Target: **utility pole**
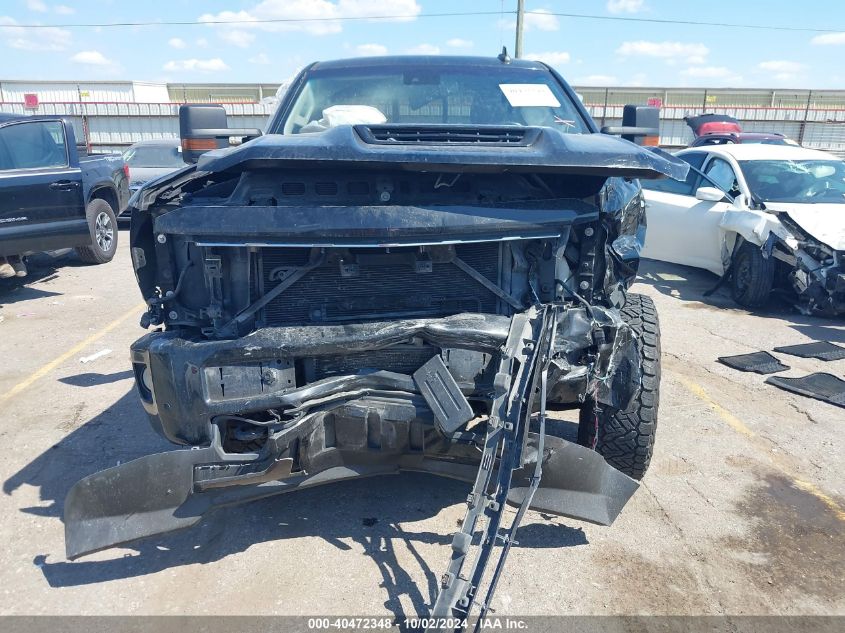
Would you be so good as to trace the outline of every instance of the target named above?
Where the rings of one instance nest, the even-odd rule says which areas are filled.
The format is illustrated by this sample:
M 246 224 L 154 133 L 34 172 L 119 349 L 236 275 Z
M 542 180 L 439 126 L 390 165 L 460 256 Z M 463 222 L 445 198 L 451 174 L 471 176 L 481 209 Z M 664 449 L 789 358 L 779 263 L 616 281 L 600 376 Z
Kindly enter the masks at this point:
M 524 15 L 524 0 L 517 0 L 516 36 L 515 47 L 515 58 L 521 58 L 523 53 L 523 37 Z

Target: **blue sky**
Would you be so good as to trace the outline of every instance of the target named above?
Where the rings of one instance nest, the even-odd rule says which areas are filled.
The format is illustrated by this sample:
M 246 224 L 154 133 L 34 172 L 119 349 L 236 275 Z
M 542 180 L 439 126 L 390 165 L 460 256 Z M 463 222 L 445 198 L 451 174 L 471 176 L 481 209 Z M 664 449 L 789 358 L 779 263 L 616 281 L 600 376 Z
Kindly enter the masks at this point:
M 505 44 L 513 51 L 515 0 L 175 0 L 0 0 L 0 79 L 107 79 L 188 82 L 282 82 L 309 61 L 361 55 L 417 53 L 493 55 Z M 529 14 L 524 42 L 526 55 L 553 63 L 573 85 L 596 85 L 815 88 L 845 89 L 845 1 L 821 0 L 809 11 L 793 0 L 525 0 Z M 841 30 L 830 33 L 792 32 L 579 19 L 553 16 L 554 11 L 605 16 L 711 21 Z M 26 29 L 19 25 L 66 25 L 78 23 L 254 20 L 293 17 L 331 18 L 322 22 L 129 26 L 120 28 L 59 26 L 45 29 Z M 333 20 L 345 17 L 367 17 L 375 15 L 419 16 L 397 21 Z M 423 18 L 426 13 L 501 12 L 505 14 Z

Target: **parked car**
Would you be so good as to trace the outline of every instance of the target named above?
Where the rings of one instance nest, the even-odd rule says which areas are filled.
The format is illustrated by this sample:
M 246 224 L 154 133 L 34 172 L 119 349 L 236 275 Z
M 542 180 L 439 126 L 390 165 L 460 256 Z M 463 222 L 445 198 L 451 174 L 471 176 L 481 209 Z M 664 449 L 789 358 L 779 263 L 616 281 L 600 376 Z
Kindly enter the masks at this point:
M 697 116 L 690 116 L 683 118 L 695 136 L 689 147 L 746 143 L 755 143 L 773 145 L 797 145 L 799 144 L 780 133 L 772 132 L 743 132 L 738 120 L 728 115 L 712 114 L 705 114 Z
M 797 293 L 800 307 L 806 311 L 833 314 L 845 314 L 845 162 L 827 153 L 792 146 L 724 145 L 682 150 L 675 155 L 693 166 L 686 181 L 649 181 L 643 183 L 649 228 L 643 252 L 644 257 L 702 268 L 721 276 L 729 275 L 733 298 L 742 306 L 753 308 L 764 304 L 773 288 L 787 288 Z
M 32 253 L 74 247 L 83 261 L 96 264 L 108 262 L 113 258 L 117 245 L 116 214 L 125 207 L 129 197 L 127 168 L 119 155 L 81 156 L 77 149 L 72 124 L 59 118 L 49 116 L 25 117 L 0 113 L 0 257 L 17 258 Z
M 715 132 L 702 135 L 695 138 L 689 145 L 689 147 L 698 147 L 710 145 L 744 144 L 785 145 L 798 146 L 798 143 L 779 133 L 760 133 L 752 132 L 718 133 Z
M 123 158 L 129 168 L 130 179 L 129 188 L 131 194 L 138 190 L 141 186 L 147 182 L 171 173 L 186 166 L 182 158 L 182 149 L 179 139 L 157 139 L 134 143 L 123 153 Z M 122 224 L 128 224 L 130 217 L 125 211 L 118 216 L 118 221 Z
M 179 111 L 185 156 L 196 165 L 143 186 L 132 199 L 131 245 L 137 281 L 149 308 L 141 322 L 158 327 L 133 344 L 131 354 L 138 392 L 157 432 L 190 449 L 151 455 L 85 478 L 71 489 L 65 504 L 66 545 L 70 557 L 196 523 L 214 507 L 353 477 L 416 470 L 463 479 L 473 486 L 433 614 L 447 618 L 481 601 L 477 583 L 497 541 L 512 542 L 519 521 L 499 527 L 506 502 L 539 510 L 607 524 L 618 514 L 648 467 L 655 439 L 660 375 L 659 325 L 652 300 L 627 291 L 636 273 L 644 225 L 639 178 L 686 177 L 684 162 L 600 132 L 571 88 L 548 65 L 501 57 L 390 57 L 321 62 L 307 66 L 285 94 L 264 136 L 228 149 L 229 136 L 261 136 L 260 130 L 228 130 L 225 109 L 215 105 L 183 106 Z M 579 445 L 544 433 L 545 404 L 580 409 Z M 622 127 L 606 130 L 635 138 L 656 136 L 658 113 L 652 108 L 626 107 Z M 473 533 L 483 513 L 488 536 Z

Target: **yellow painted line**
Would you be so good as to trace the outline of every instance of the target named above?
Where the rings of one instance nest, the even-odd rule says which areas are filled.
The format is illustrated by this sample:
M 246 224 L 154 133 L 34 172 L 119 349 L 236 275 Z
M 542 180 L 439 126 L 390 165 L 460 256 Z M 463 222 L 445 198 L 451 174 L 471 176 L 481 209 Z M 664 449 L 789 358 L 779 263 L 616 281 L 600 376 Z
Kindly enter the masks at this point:
M 709 396 L 703 387 L 683 376 L 678 375 L 678 380 L 690 391 L 697 397 L 705 402 L 732 428 L 739 433 L 749 437 L 755 436 L 755 433 L 739 419 L 718 403 Z
M 146 306 L 143 302 L 138 304 L 122 315 L 45 365 L 41 367 L 0 397 L 0 403 L 4 403 L 25 390 L 37 381 L 47 375 L 62 364 L 119 326 L 130 317 L 139 315 Z
M 831 510 L 839 520 L 845 522 L 845 510 L 833 499 L 813 484 L 803 480 L 793 478 L 793 482 L 796 487 L 814 496 Z
M 677 379 L 693 394 L 712 408 L 717 415 L 733 429 L 737 432 L 749 438 L 754 438 L 758 437 L 751 429 L 738 418 L 710 397 L 702 386 L 682 375 L 677 375 Z M 791 474 L 782 466 L 776 463 L 775 467 L 790 479 L 795 487 L 814 496 L 830 510 L 841 521 L 845 522 L 845 510 L 836 501 L 813 484 L 798 478 Z

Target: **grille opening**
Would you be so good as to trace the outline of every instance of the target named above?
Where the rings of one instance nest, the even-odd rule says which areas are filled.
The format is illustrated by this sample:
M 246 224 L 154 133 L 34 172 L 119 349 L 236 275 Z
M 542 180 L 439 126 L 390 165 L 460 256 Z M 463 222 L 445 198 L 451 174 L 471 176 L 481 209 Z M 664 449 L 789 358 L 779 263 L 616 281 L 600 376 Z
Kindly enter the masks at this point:
M 378 126 L 358 126 L 359 132 L 366 142 L 381 144 L 446 144 L 527 145 L 535 139 L 538 130 L 518 127 L 478 126 L 437 125 L 429 126 L 403 126 L 382 125 Z
M 336 182 L 315 182 L 315 193 L 318 195 L 327 195 L 332 196 L 337 195 L 338 191 L 338 186 Z
M 429 272 L 422 272 L 400 251 L 391 248 L 391 254 L 376 248 L 356 250 L 358 255 L 370 256 L 360 260 L 354 275 L 344 274 L 339 260 L 332 259 L 304 276 L 262 310 L 261 321 L 263 326 L 277 326 L 334 323 L 415 317 L 436 317 L 465 312 L 496 313 L 498 297 L 451 263 L 434 261 Z M 308 248 L 266 248 L 261 251 L 261 270 L 265 292 L 278 284 L 278 270 L 306 264 L 309 254 Z M 456 249 L 457 255 L 494 284 L 499 280 L 499 243 L 460 244 Z M 383 262 L 373 259 L 374 254 L 386 258 Z
M 305 183 L 301 182 L 283 182 L 281 188 L 283 195 L 290 196 L 299 196 L 305 194 Z

